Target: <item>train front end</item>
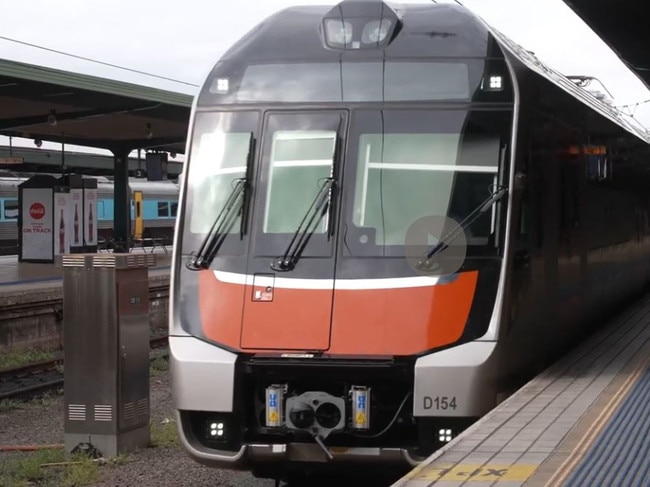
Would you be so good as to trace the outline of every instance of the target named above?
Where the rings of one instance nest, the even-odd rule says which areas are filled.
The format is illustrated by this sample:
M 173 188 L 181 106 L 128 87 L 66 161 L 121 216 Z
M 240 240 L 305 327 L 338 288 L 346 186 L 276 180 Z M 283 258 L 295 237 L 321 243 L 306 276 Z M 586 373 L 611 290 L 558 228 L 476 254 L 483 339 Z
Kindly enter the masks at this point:
M 333 7 L 295 7 L 271 17 L 234 46 L 215 67 L 198 96 L 193 115 L 175 242 L 170 315 L 170 343 L 174 398 L 183 445 L 196 460 L 215 466 L 253 469 L 256 474 L 274 476 L 294 465 L 336 467 L 366 465 L 411 467 L 495 405 L 495 362 L 503 288 L 502 273 L 509 223 L 508 212 L 514 97 L 510 73 L 502 52 L 484 25 L 465 10 L 451 5 L 390 6 L 380 1 L 348 1 Z

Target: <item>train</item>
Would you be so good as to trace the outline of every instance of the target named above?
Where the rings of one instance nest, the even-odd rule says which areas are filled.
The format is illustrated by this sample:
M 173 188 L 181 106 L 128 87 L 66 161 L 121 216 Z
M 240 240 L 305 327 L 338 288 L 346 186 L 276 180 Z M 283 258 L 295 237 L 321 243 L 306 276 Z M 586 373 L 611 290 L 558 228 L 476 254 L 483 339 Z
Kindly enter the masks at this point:
M 158 239 L 165 245 L 172 245 L 174 226 L 178 208 L 179 181 L 149 181 L 137 178 L 130 178 L 129 185 L 131 208 L 132 234 L 139 220 L 141 224 L 136 228 L 143 228 L 145 235 Z M 34 174 L 7 172 L 0 173 L 0 255 L 18 254 L 18 219 L 19 215 L 18 186 Z M 110 248 L 113 240 L 113 211 L 114 207 L 113 182 L 107 177 L 92 177 L 97 180 L 98 196 L 97 206 L 98 240 L 102 248 Z M 142 211 L 136 211 L 135 200 L 142 201 Z
M 650 276 L 649 170 L 650 139 L 633 121 L 550 67 L 463 6 L 450 4 L 391 4 L 376 0 L 344 0 L 336 6 L 296 6 L 274 14 L 233 45 L 211 70 L 194 102 L 189 130 L 185 174 L 181 187 L 171 272 L 169 339 L 174 404 L 181 442 L 192 459 L 212 467 L 250 470 L 255 476 L 299 485 L 319 476 L 379 473 L 402 474 L 445 445 L 597 326 L 600 319 L 643 291 Z

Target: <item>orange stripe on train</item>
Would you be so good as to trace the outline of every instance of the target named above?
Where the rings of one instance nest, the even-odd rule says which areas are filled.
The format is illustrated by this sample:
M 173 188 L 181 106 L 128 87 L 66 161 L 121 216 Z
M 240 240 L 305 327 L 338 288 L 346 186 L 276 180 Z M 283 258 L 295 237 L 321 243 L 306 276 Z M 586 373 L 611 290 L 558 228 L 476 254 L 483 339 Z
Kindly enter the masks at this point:
M 332 323 L 332 340 L 330 352 L 336 354 L 374 354 L 407 355 L 453 343 L 459 339 L 463 333 L 472 304 L 478 276 L 478 271 L 459 273 L 458 278 L 449 283 L 423 287 L 393 289 L 363 290 L 342 290 L 336 292 L 334 300 L 334 311 Z
M 211 271 L 201 271 L 199 283 L 201 321 L 206 338 L 233 348 L 249 351 L 323 351 L 335 355 L 407 355 L 453 343 L 460 338 L 467 322 L 476 287 L 478 271 L 461 273 L 451 282 L 437 285 L 394 289 L 347 289 L 339 290 L 274 288 L 271 301 L 254 300 L 255 289 L 248 285 L 220 282 Z

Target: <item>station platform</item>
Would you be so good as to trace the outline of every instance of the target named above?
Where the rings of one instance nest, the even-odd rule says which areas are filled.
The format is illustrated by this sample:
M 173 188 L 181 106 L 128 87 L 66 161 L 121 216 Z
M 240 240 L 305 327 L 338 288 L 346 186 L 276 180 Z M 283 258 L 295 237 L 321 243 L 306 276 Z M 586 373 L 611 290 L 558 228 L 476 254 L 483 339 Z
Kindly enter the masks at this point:
M 18 262 L 18 256 L 0 256 L 0 296 L 19 290 L 46 288 L 61 286 L 63 277 L 63 268 L 54 264 L 49 264 Z M 151 277 L 169 275 L 171 256 L 171 251 L 158 248 L 143 249 L 144 252 L 155 254 L 155 266 L 148 270 Z M 140 250 L 134 250 L 135 254 Z
M 573 351 L 534 379 L 396 483 L 392 487 L 456 487 L 473 485 L 507 487 L 575 486 L 604 487 L 650 486 L 650 294 L 634 303 Z
M 63 268 L 57 264 L 19 263 L 16 256 L 0 256 L 0 354 L 9 349 L 56 348 L 62 346 L 63 300 Z M 165 253 L 163 249 L 146 249 L 147 253 L 154 252 L 156 264 L 148 269 L 149 287 L 149 316 L 152 333 L 157 334 L 167 328 L 171 253 Z

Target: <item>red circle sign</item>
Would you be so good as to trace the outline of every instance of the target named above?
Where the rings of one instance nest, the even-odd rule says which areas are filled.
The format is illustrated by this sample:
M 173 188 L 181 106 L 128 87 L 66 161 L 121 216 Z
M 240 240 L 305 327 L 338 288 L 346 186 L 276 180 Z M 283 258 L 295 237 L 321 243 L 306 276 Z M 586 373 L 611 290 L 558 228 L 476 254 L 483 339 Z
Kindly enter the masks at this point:
M 31 218 L 38 220 L 43 218 L 45 215 L 45 209 L 44 205 L 38 202 L 35 202 L 30 206 L 29 211 Z

